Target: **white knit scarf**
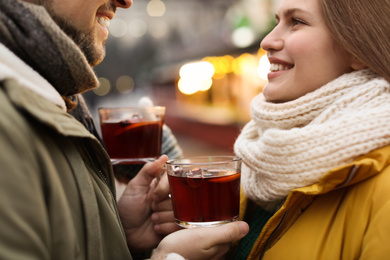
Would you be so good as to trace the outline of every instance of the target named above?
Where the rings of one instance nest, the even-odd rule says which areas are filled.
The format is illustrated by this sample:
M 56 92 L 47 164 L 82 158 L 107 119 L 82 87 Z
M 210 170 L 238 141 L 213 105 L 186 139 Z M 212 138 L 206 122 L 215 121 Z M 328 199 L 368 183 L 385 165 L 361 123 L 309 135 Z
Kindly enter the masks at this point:
M 274 103 L 266 102 L 262 93 L 253 99 L 251 106 L 252 120 L 244 127 L 235 144 L 235 153 L 243 159 L 242 180 L 243 190 L 248 197 L 261 205 L 283 201 L 291 190 L 316 183 L 327 172 L 333 168 L 349 162 L 360 156 L 373 150 L 390 144 L 390 83 L 367 69 L 359 71 L 345 74 L 320 88 L 295 100 L 283 103 Z

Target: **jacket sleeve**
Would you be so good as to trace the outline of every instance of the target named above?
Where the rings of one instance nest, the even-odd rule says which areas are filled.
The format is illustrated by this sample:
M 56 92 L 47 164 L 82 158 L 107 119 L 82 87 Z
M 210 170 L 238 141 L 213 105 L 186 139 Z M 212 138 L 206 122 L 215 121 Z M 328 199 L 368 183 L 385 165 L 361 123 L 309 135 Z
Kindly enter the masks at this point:
M 17 112 L 10 104 L 1 88 L 0 89 L 0 147 L 1 151 L 0 160 L 0 190 L 1 194 L 0 199 L 0 221 L 1 225 L 0 240 L 0 259 L 16 259 L 20 260 L 27 259 L 50 259 L 48 246 L 50 242 L 50 235 L 47 215 L 43 190 L 39 176 L 39 162 L 34 159 L 33 147 L 31 147 L 31 133 L 27 129 L 22 117 Z
M 168 126 L 164 124 L 163 129 L 163 135 L 162 142 L 161 153 L 166 155 L 171 159 L 183 158 L 183 153 L 181 148 L 178 143 L 176 138 L 173 134 L 171 130 Z

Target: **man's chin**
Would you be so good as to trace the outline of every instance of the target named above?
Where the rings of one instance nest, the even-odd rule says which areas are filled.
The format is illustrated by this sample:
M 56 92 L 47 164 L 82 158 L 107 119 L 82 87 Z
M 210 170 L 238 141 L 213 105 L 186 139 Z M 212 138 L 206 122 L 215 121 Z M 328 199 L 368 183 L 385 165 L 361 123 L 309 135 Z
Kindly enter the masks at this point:
M 79 46 L 81 50 L 84 54 L 88 62 L 92 67 L 96 66 L 101 63 L 104 58 L 106 53 L 105 47 L 104 45 L 92 44 L 92 39 L 89 41 L 85 41 L 79 45 Z
M 97 66 L 98 65 L 102 62 L 105 57 L 106 54 L 105 47 L 103 46 L 100 51 L 95 51 L 95 54 L 93 54 L 89 57 L 86 55 L 88 63 L 93 67 Z
M 95 66 L 102 62 L 102 61 L 105 56 L 105 43 L 97 44 L 95 40 L 94 34 L 92 30 L 87 32 L 79 30 L 78 28 L 72 25 L 65 20 L 58 16 L 49 8 L 50 13 L 54 20 L 59 26 L 79 47 L 84 54 L 88 62 L 91 66 Z
M 104 57 L 103 57 L 98 60 L 93 61 L 95 62 L 89 62 L 88 60 L 89 65 L 92 67 L 94 67 L 98 65 L 103 61 Z

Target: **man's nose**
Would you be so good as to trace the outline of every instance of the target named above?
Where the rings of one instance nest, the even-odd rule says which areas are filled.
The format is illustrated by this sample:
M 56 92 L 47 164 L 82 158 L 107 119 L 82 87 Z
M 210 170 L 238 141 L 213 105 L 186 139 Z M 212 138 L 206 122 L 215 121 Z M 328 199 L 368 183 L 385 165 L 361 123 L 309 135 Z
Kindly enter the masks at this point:
M 117 7 L 126 9 L 132 6 L 133 2 L 133 0 L 113 0 L 114 3 Z

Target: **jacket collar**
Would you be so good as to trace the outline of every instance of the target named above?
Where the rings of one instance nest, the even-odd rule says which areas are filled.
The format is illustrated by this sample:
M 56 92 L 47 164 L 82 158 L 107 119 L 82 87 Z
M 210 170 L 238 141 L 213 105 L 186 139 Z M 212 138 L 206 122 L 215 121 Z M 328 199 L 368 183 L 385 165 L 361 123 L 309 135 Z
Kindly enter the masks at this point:
M 66 106 L 64 100 L 54 87 L 35 71 L 16 56 L 9 50 L 0 43 L 0 55 L 3 59 L 0 59 L 0 81 L 13 104 L 20 109 L 23 110 L 35 118 L 40 122 L 48 126 L 60 134 L 67 136 L 88 137 L 95 138 L 85 127 L 66 111 Z
M 13 79 L 8 79 L 2 82 L 3 88 L 8 95 L 9 99 L 18 110 L 23 111 L 24 114 L 28 114 L 30 118 L 34 118 L 35 121 L 50 128 L 54 131 L 63 136 L 88 138 L 96 139 L 82 124 L 62 108 L 54 104 L 49 100 L 44 98 L 40 95 Z
M 381 173 L 384 169 L 390 165 L 390 146 L 386 146 L 375 150 L 367 154 L 356 159 L 351 163 L 334 168 L 321 178 L 318 183 L 301 189 L 307 193 L 317 193 L 319 194 L 328 192 L 332 190 L 341 188 L 353 185 L 363 181 L 376 175 Z
M 25 63 L 21 60 L 12 52 L 7 48 L 4 45 L 0 44 L 0 57 L 2 57 L 0 60 L 0 81 L 8 79 L 11 79 L 31 90 L 37 94 L 43 97 L 56 105 L 65 111 L 66 109 L 65 103 L 63 99 L 56 89 L 47 81 L 42 77 L 35 71 Z
M 298 188 L 291 191 L 287 199 L 291 201 L 292 197 L 298 194 L 303 195 L 308 195 L 305 205 L 309 204 L 316 195 L 324 194 L 334 190 L 339 189 L 357 184 L 381 173 L 384 169 L 390 165 L 390 146 L 386 146 L 369 153 L 356 159 L 352 162 L 335 168 L 324 175 L 319 182 L 309 186 Z M 249 200 L 241 189 L 240 216 L 240 220 L 244 219 L 249 203 Z

